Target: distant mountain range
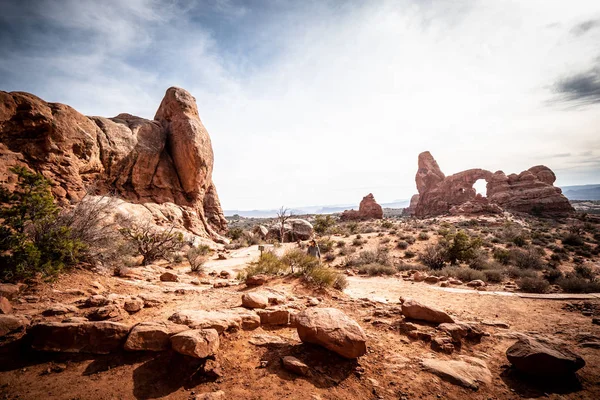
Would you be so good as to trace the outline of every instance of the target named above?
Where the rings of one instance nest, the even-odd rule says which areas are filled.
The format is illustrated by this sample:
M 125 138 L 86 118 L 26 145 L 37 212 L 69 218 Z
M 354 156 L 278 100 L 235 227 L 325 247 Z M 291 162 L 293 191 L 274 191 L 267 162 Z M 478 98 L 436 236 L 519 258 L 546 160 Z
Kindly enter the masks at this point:
M 354 209 L 358 210 L 358 204 L 349 204 L 345 205 L 308 206 L 295 207 L 290 209 L 294 215 L 317 214 L 329 214 L 340 213 L 345 210 Z M 224 210 L 225 216 L 229 216 L 238 215 L 243 217 L 264 218 L 269 218 L 277 216 L 278 209 L 272 209 L 270 210 Z M 403 208 L 408 207 L 410 200 L 405 200 L 401 199 L 388 203 L 381 203 L 382 208 Z
M 570 200 L 600 200 L 600 184 L 590 184 L 586 185 L 565 186 L 561 187 L 564 195 Z
M 600 200 L 600 184 L 590 184 L 586 185 L 562 186 L 563 194 L 570 200 Z M 329 214 L 340 213 L 345 210 L 354 209 L 358 209 L 358 204 L 345 204 L 347 205 L 304 206 L 291 208 L 291 212 L 295 215 L 316 214 Z M 243 217 L 266 218 L 276 217 L 278 209 L 271 209 L 269 210 L 224 210 L 225 216 L 239 215 Z M 408 207 L 410 200 L 402 199 L 387 203 L 380 204 L 384 208 L 391 208 L 396 209 Z

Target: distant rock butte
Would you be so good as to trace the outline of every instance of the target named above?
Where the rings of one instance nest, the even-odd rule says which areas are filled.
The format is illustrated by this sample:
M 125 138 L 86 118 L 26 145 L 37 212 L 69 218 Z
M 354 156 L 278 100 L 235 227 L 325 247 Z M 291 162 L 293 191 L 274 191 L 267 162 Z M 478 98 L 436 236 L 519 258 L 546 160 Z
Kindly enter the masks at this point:
M 505 175 L 502 171 L 492 172 L 482 169 L 470 169 L 446 177 L 431 154 L 427 151 L 420 154 L 418 160 L 418 170 L 415 178 L 418 194 L 412 197 L 410 210 L 418 217 L 426 217 L 444 214 L 480 214 L 499 213 L 504 210 L 554 216 L 565 215 L 574 210 L 566 197 L 562 195 L 561 189 L 553 185 L 556 179 L 555 174 L 546 166 L 535 166 L 518 174 Z M 476 192 L 472 185 L 481 178 L 487 182 L 487 197 L 482 196 Z
M 153 121 L 127 114 L 120 114 L 113 118 L 84 116 L 69 106 L 57 103 L 49 103 L 29 93 L 0 91 L 0 184 L 14 185 L 16 178 L 8 169 L 16 165 L 23 165 L 41 173 L 53 182 L 52 192 L 61 204 L 82 200 L 88 187 L 95 187 L 98 195 L 114 193 L 132 207 L 132 214 L 150 214 L 158 225 L 167 224 L 169 220 L 175 220 L 180 227 L 198 236 L 221 241 L 227 226 L 212 177 L 214 157 L 210 138 L 200 119 L 194 97 L 184 89 L 172 87 L 167 90 Z
M 354 210 L 348 210 L 344 211 L 341 215 L 341 220 L 360 220 L 379 219 L 383 219 L 383 210 L 381 206 L 375 201 L 373 194 L 369 193 L 368 195 L 364 197 L 360 203 L 358 211 Z

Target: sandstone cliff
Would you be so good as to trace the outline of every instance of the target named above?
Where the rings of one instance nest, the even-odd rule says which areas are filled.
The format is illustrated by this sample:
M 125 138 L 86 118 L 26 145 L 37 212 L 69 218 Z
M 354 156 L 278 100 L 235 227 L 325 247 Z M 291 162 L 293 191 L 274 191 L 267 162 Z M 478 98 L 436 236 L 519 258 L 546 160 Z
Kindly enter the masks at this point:
M 66 204 L 79 201 L 93 186 L 95 194 L 119 197 L 121 206 L 135 214 L 150 214 L 158 226 L 173 223 L 195 235 L 220 241 L 227 226 L 212 177 L 214 159 L 210 138 L 200 119 L 194 97 L 182 88 L 168 88 L 153 121 L 127 114 L 120 114 L 114 118 L 86 117 L 67 105 L 46 102 L 32 94 L 20 92 L 0 92 L 0 182 L 10 185 L 16 180 L 8 170 L 13 165 L 24 165 L 41 173 L 53 182 L 52 192 L 59 203 Z
M 556 178 L 553 172 L 546 166 L 536 166 L 520 173 L 507 176 L 502 171 L 492 172 L 482 169 L 471 169 L 446 177 L 442 172 L 432 155 L 428 152 L 424 152 L 419 155 L 418 163 L 419 167 L 415 178 L 418 191 L 418 197 L 413 197 L 416 201 L 414 208 L 414 214 L 419 217 L 433 216 L 447 213 L 460 214 L 499 213 L 503 210 L 549 215 L 562 215 L 567 214 L 573 210 L 569 202 L 562 194 L 561 189 L 553 186 Z M 473 185 L 479 178 L 487 181 L 487 196 L 483 197 L 474 190 Z

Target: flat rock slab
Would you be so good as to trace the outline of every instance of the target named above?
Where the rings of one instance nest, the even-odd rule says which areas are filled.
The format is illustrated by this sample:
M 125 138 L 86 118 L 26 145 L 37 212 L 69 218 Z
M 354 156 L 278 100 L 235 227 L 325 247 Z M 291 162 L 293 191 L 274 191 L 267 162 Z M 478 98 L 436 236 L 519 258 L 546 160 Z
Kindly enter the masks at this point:
M 469 388 L 473 390 L 478 390 L 480 383 L 484 383 L 490 386 L 492 379 L 492 375 L 488 368 L 486 363 L 482 360 L 472 357 L 461 356 L 459 360 L 453 360 L 425 359 L 421 363 L 425 371 L 435 374 L 444 380 L 453 384 Z
M 18 316 L 14 315 L 0 315 L 0 338 L 1 338 L 11 333 L 23 331 L 28 325 L 28 321 L 23 317 Z
M 63 352 L 77 352 L 99 354 L 106 354 L 120 349 L 123 345 L 130 331 L 130 327 L 123 324 L 105 321 L 98 322 L 66 323 L 39 323 L 31 327 L 28 332 L 32 338 L 32 349 L 40 351 Z
M 275 346 L 286 345 L 287 341 L 283 338 L 279 336 L 269 335 L 254 335 L 249 341 L 250 344 L 257 346 L 271 346 L 271 345 Z
M 183 310 L 172 315 L 168 319 L 175 323 L 185 325 L 193 329 L 214 329 L 221 333 L 225 331 L 243 329 L 254 329 L 260 326 L 260 317 L 254 312 L 243 309 L 232 309 L 228 310 L 216 311 L 194 310 Z

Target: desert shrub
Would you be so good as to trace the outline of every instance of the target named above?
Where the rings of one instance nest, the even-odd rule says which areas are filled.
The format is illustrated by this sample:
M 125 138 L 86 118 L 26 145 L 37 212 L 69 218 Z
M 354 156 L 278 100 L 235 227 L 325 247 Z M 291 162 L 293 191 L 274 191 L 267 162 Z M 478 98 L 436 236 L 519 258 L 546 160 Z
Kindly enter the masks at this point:
M 347 262 L 347 266 L 359 266 L 369 264 L 375 264 L 390 265 L 391 263 L 388 250 L 384 248 L 380 248 L 375 251 L 368 250 L 362 251 L 354 257 Z
M 405 252 L 404 257 L 408 259 L 413 258 L 417 255 L 416 254 L 414 251 L 408 250 L 406 251 Z
M 510 251 L 505 249 L 499 248 L 495 248 L 492 253 L 493 258 L 500 263 L 504 265 L 506 265 L 510 264 L 511 259 L 510 255 Z
M 353 239 L 352 244 L 352 245 L 357 247 L 362 245 L 366 242 L 361 239 L 357 237 Z
M 184 238 L 182 233 L 174 230 L 173 224 L 169 229 L 162 229 L 155 226 L 149 222 L 137 222 L 132 220 L 128 220 L 123 223 L 124 227 L 118 230 L 125 239 L 130 241 L 136 249 L 137 254 L 143 256 L 142 265 L 146 265 L 158 259 L 165 259 L 175 252 L 180 250 L 184 244 Z
M 559 270 L 555 268 L 551 268 L 544 271 L 544 276 L 547 281 L 551 283 L 554 283 L 560 279 L 564 277 L 563 273 Z
M 251 263 L 238 277 L 242 279 L 256 275 L 262 274 L 269 275 L 280 275 L 286 273 L 289 268 L 281 259 L 271 252 L 266 251 L 262 253 L 257 261 Z
M 323 254 L 328 253 L 332 251 L 335 244 L 332 240 L 326 239 L 322 239 L 317 241 L 320 251 Z
M 514 279 L 522 278 L 527 277 L 537 277 L 538 273 L 534 270 L 522 269 L 514 266 L 510 266 L 506 268 L 506 272 L 508 276 Z
M 397 271 L 395 268 L 389 265 L 385 265 L 376 263 L 371 264 L 363 264 L 358 267 L 358 272 L 361 274 L 366 274 L 370 276 L 385 275 L 394 275 Z
M 527 244 L 526 234 L 524 230 L 518 225 L 514 223 L 506 223 L 500 235 L 501 239 L 505 241 L 509 242 L 521 247 Z
M 330 215 L 316 215 L 313 223 L 314 231 L 320 234 L 324 234 L 328 232 L 336 223 L 335 219 Z
M 399 271 L 408 271 L 412 270 L 421 271 L 428 271 L 429 267 L 419 264 L 409 264 L 402 262 L 396 266 L 396 270 Z
M 319 265 L 319 261 L 317 258 L 310 256 L 304 252 L 299 249 L 295 248 L 287 250 L 280 260 L 284 265 L 290 268 L 292 273 L 298 274 L 302 274 L 311 269 L 315 268 Z
M 328 252 L 330 253 L 326 253 L 323 257 L 324 261 L 329 262 L 333 262 L 331 261 L 335 260 L 336 256 L 333 252 Z
M 333 288 L 342 291 L 347 288 L 349 284 L 348 283 L 347 278 L 344 274 L 338 273 L 335 278 L 335 279 L 333 283 Z
M 412 244 L 414 244 L 416 240 L 414 237 L 414 236 L 409 235 L 404 238 L 404 239 L 407 243 Z
M 227 236 L 233 240 L 237 240 L 241 238 L 244 233 L 244 230 L 241 228 L 238 227 L 234 228 L 228 229 Z
M 583 246 L 585 242 L 584 241 L 580 234 L 570 232 L 570 233 L 566 234 L 561 240 L 561 241 L 564 245 L 575 246 Z
M 543 264 L 542 253 L 539 248 L 531 246 L 524 250 L 522 249 L 512 249 L 509 251 L 510 255 L 511 263 L 516 266 L 523 269 L 532 269 L 539 270 L 543 268 Z
M 505 271 L 502 269 L 487 269 L 483 271 L 485 278 L 484 280 L 487 282 L 494 283 L 499 283 L 503 281 Z
M 595 275 L 594 271 L 590 265 L 584 264 L 579 264 L 574 266 L 574 270 L 575 274 L 583 278 L 591 280 L 595 278 L 596 273 Z
M 420 232 L 418 236 L 418 240 L 424 241 L 429 240 L 429 235 L 425 232 Z
M 55 203 L 50 190 L 50 182 L 40 174 L 31 171 L 24 167 L 13 167 L 10 171 L 16 174 L 18 179 L 15 190 L 11 191 L 0 185 L 0 266 L 0 280 L 9 281 L 16 281 L 32 277 L 39 274 L 45 277 L 54 276 L 64 269 L 77 263 L 82 256 L 86 246 L 81 240 L 72 237 L 71 229 L 58 219 L 60 210 Z
M 398 248 L 403 250 L 407 249 L 409 245 L 408 242 L 402 240 L 398 242 L 397 245 Z
M 485 281 L 486 277 L 484 273 L 467 267 L 453 266 L 447 266 L 438 271 L 438 275 L 443 276 L 454 277 L 464 282 L 475 280 L 481 280 Z
M 380 240 L 380 244 L 386 244 L 390 242 L 392 240 L 388 237 L 385 237 Z
M 200 245 L 196 247 L 192 246 L 186 253 L 186 257 L 188 261 L 193 272 L 198 272 L 202 270 L 202 266 L 208 259 L 209 255 L 211 251 L 210 247 L 206 245 Z
M 338 248 L 342 248 L 346 246 L 346 242 L 342 240 L 338 240 L 336 244 Z
M 431 245 L 431 244 L 425 247 L 424 251 L 419 254 L 419 261 L 428 267 L 434 270 L 440 270 L 445 266 L 447 258 L 446 251 L 442 246 L 438 245 Z
M 329 287 L 334 287 L 334 284 L 342 285 L 340 274 L 333 269 L 329 267 L 323 266 L 318 266 L 306 271 L 303 275 L 305 280 L 308 284 L 316 286 L 320 288 Z
M 573 275 L 557 279 L 556 284 L 561 287 L 562 290 L 567 293 L 593 293 L 600 292 L 600 282 L 594 281 L 590 281 L 586 279 L 579 276 L 574 276 Z
M 550 285 L 548 281 L 541 277 L 524 277 L 519 280 L 518 283 L 521 291 L 529 293 L 546 293 Z

